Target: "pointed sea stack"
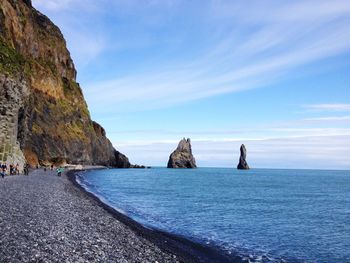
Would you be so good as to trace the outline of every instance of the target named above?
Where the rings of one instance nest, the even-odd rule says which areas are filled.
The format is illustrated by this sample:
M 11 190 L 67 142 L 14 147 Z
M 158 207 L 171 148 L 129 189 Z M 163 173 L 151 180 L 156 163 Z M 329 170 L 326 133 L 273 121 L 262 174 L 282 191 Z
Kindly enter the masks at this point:
M 244 144 L 242 144 L 240 148 L 240 156 L 239 163 L 237 167 L 237 169 L 242 170 L 248 170 L 250 169 L 248 163 L 247 165 L 246 158 L 247 152 Z
M 187 139 L 187 141 L 184 137 L 179 143 L 177 149 L 170 155 L 167 167 L 170 168 L 197 168 L 194 156 L 192 154 L 191 144 L 190 139 Z

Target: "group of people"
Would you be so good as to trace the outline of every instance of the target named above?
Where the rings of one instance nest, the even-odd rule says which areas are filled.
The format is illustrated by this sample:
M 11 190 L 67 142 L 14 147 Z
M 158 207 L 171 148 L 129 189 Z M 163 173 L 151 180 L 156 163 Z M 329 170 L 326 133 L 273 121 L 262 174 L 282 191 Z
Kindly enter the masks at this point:
M 19 175 L 20 173 L 19 164 L 17 163 L 16 165 L 12 164 L 9 165 L 5 163 L 0 163 L 0 169 L 1 177 L 4 178 L 7 173 L 10 175 Z
M 9 165 L 5 163 L 2 164 L 0 161 L 0 175 L 3 179 L 6 175 L 19 175 L 20 173 L 20 168 L 19 164 L 13 165 L 15 164 L 11 164 Z M 29 175 L 29 164 L 26 163 L 23 168 L 23 174 L 25 175 Z M 56 172 L 57 176 L 61 176 L 64 171 L 64 168 L 62 167 L 57 167 Z M 48 168 L 52 171 L 54 170 L 54 166 L 52 165 Z M 48 170 L 47 169 L 46 165 L 44 168 L 44 171 Z M 38 169 L 40 168 L 38 164 L 36 167 Z
M 19 175 L 20 173 L 20 167 L 18 163 L 16 165 L 12 164 L 9 165 L 5 163 L 0 163 L 0 174 L 3 179 L 6 175 L 11 175 L 11 176 L 15 175 Z M 25 164 L 23 168 L 23 171 L 24 175 L 29 175 L 29 165 L 27 164 Z

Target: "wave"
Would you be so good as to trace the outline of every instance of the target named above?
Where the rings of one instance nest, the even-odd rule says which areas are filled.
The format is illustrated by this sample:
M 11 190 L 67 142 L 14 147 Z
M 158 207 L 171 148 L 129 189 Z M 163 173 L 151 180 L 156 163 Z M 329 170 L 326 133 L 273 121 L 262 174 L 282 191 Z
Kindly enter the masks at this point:
M 228 255 L 233 255 L 242 259 L 242 262 L 249 263 L 272 263 L 303 262 L 296 259 L 286 259 L 274 256 L 265 251 L 252 250 L 252 249 L 243 245 L 233 245 L 228 243 L 216 241 L 215 237 L 204 238 L 200 236 L 192 235 L 185 235 L 176 231 L 169 230 L 160 223 L 161 219 L 136 209 L 128 208 L 130 209 L 124 209 L 114 201 L 107 197 L 105 193 L 98 188 L 95 184 L 87 180 L 85 171 L 76 173 L 76 180 L 84 189 L 86 191 L 93 195 L 106 205 L 111 207 L 120 213 L 136 221 L 146 228 L 151 230 L 162 231 L 179 236 L 196 243 L 218 249 Z

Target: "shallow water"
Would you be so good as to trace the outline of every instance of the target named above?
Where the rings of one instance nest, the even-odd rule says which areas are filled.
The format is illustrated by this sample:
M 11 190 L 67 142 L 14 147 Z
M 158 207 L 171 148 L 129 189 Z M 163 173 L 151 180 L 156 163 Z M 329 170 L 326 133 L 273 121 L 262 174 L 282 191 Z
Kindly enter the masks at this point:
M 97 195 L 105 202 L 145 225 L 187 237 L 195 241 L 218 246 L 230 253 L 238 254 L 248 258 L 250 262 L 350 262 L 350 171 L 296 170 L 282 170 L 256 169 L 245 171 L 221 168 L 201 168 L 190 170 L 181 170 L 160 168 L 150 169 L 117 169 L 88 171 L 79 176 L 80 183 L 89 191 Z

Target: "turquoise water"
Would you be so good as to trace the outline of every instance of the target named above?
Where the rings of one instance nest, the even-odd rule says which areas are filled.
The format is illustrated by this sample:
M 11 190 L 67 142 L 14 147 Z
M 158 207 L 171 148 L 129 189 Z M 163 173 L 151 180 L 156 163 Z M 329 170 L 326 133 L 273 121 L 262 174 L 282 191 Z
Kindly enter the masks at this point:
M 79 181 L 89 191 L 94 193 L 107 203 L 145 225 L 187 237 L 195 241 L 220 247 L 228 253 L 239 254 L 253 262 L 350 262 L 350 171 L 294 170 L 281 170 L 255 169 L 248 171 L 239 171 L 234 169 L 214 168 L 202 168 L 190 170 L 182 170 L 159 168 L 151 169 L 118 169 L 91 171 L 80 174 Z

